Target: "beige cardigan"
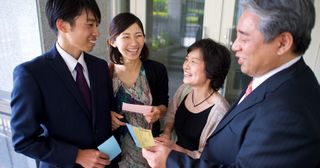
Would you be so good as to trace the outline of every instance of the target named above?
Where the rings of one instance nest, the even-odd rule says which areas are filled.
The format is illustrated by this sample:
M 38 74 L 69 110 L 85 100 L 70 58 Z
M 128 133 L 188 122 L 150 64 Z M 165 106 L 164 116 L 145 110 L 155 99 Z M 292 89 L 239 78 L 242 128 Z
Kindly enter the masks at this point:
M 207 140 L 212 133 L 213 133 L 217 126 L 220 121 L 226 113 L 230 107 L 228 102 L 218 93 L 217 95 L 218 97 L 208 116 L 208 118 L 205 125 L 200 137 L 199 146 L 198 150 L 192 151 L 187 150 L 187 154 L 191 157 L 195 159 L 200 158 L 202 152 L 205 146 Z M 167 112 L 165 118 L 165 126 L 168 122 L 169 123 L 173 124 L 174 122 L 176 110 L 186 95 L 192 90 L 190 86 L 186 84 L 182 84 L 177 90 L 174 97 L 170 103 L 169 104 Z

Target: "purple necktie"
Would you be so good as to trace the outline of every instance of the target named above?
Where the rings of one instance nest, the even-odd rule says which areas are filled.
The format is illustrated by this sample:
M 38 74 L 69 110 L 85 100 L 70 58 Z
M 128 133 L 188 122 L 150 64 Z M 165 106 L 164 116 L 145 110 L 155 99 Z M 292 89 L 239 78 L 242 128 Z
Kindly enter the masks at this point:
M 76 72 L 77 70 L 76 79 L 76 83 L 82 95 L 85 102 L 86 106 L 90 112 L 91 110 L 91 101 L 90 90 L 87 83 L 83 73 L 83 68 L 81 64 L 79 63 L 78 62 L 75 68 Z

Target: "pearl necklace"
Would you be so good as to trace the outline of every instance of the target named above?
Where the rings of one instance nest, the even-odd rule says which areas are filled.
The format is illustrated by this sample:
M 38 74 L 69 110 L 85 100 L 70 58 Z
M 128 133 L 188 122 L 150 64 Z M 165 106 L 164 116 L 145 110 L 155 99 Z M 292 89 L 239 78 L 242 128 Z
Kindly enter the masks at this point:
M 197 104 L 194 103 L 194 90 L 192 90 L 192 99 L 193 107 L 197 107 L 198 106 L 204 102 L 208 99 L 213 95 L 214 91 L 212 91 L 212 93 L 207 97 L 203 100 Z

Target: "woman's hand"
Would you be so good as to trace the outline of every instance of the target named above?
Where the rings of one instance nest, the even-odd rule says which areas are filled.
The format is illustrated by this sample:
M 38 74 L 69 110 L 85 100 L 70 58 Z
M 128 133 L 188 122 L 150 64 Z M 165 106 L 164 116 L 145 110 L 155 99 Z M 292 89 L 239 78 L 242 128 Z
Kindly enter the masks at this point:
M 155 138 L 156 142 L 157 142 L 171 149 L 174 149 L 175 145 L 175 143 L 169 139 L 165 137 L 157 137 Z
M 160 137 L 165 138 L 169 140 L 171 139 L 171 133 L 167 133 L 164 131 L 161 135 L 160 133 Z
M 146 121 L 150 124 L 152 124 L 157 121 L 160 117 L 161 112 L 158 106 L 153 106 L 151 112 L 145 113 L 143 113 L 144 116 Z
M 122 120 L 123 116 L 113 111 L 111 111 L 112 123 L 112 130 L 114 130 L 120 127 L 121 126 L 125 126 L 125 123 L 120 120 L 121 118 Z
M 164 115 L 166 113 L 167 109 L 168 108 L 164 105 L 161 105 L 157 106 L 153 106 L 151 110 L 151 112 L 147 113 L 145 113 L 143 114 L 146 120 L 149 124 L 153 124 L 155 122 L 160 119 L 160 117 Z

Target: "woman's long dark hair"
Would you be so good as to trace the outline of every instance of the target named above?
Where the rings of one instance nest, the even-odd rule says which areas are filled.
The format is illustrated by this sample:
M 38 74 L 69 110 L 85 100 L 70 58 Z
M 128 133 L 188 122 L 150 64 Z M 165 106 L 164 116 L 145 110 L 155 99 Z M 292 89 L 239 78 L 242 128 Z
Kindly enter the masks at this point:
M 109 31 L 109 41 L 115 41 L 116 38 L 124 31 L 129 27 L 135 23 L 140 27 L 145 38 L 145 36 L 144 31 L 142 23 L 139 18 L 134 15 L 130 13 L 120 13 L 113 18 L 110 24 Z M 111 61 L 115 64 L 123 64 L 122 55 L 119 51 L 118 48 L 114 47 L 108 43 L 108 47 L 110 60 Z M 145 43 L 140 54 L 140 58 L 142 61 L 147 59 L 149 55 L 149 51 Z

